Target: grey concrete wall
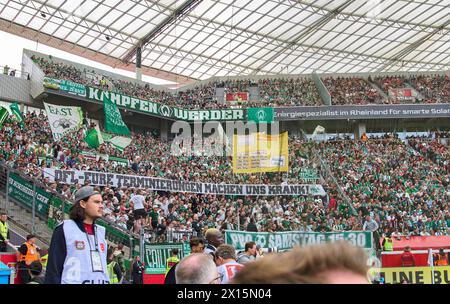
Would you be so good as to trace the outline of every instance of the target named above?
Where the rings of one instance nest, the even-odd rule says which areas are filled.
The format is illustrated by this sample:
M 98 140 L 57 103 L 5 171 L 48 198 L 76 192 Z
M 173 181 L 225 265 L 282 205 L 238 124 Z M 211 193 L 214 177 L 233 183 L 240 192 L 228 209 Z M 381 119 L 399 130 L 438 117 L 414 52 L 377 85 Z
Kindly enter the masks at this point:
M 32 101 L 30 97 L 30 81 L 21 78 L 0 74 L 0 100 L 9 101 L 30 104 Z

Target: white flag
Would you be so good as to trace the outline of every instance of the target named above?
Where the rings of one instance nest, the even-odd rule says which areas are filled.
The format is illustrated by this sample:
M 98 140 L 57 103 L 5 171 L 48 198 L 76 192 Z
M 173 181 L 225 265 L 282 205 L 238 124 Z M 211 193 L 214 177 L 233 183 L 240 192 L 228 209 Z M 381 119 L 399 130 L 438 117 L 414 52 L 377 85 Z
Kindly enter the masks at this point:
M 325 132 L 325 128 L 319 125 L 317 125 L 313 133 L 313 135 L 319 134 L 323 134 Z
M 68 133 L 79 130 L 81 128 L 83 120 L 83 115 L 81 107 L 66 106 L 62 106 L 50 104 L 44 103 L 44 104 L 52 133 L 54 140 L 57 141 Z

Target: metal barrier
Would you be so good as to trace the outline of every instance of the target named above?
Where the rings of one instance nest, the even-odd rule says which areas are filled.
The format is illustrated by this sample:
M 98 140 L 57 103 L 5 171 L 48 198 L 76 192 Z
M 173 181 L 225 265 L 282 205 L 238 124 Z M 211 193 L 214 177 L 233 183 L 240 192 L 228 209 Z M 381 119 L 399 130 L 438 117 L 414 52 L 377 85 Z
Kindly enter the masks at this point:
M 70 208 L 73 203 L 69 201 L 61 195 L 52 190 L 39 181 L 23 174 L 20 171 L 10 168 L 1 162 L 0 167 L 0 210 L 6 210 L 9 220 L 29 233 L 36 234 L 38 239 L 44 243 L 49 245 L 53 229 L 65 219 L 67 219 Z M 123 244 L 130 257 L 138 244 L 139 237 L 100 218 L 97 223 L 105 227 L 107 240 L 116 244 Z
M 26 79 L 28 79 L 29 75 L 29 73 L 21 70 L 18 70 L 8 66 L 9 65 L 3 66 L 0 65 L 0 73 L 4 75 Z

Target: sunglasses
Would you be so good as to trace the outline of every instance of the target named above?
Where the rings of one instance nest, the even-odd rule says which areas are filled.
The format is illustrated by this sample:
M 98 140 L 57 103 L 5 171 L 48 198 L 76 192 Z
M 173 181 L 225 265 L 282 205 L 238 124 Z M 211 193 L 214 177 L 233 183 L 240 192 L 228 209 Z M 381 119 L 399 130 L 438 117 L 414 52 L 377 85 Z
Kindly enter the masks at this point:
M 222 280 L 224 275 L 222 274 L 220 274 L 220 275 L 209 282 L 208 284 L 220 284 L 220 283 Z

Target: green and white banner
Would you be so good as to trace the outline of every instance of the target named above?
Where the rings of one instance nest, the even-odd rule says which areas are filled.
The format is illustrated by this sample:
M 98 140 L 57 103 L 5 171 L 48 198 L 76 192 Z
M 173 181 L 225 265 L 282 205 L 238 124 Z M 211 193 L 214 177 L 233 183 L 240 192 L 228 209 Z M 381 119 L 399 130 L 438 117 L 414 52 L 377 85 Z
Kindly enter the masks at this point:
M 19 122 L 22 128 L 24 127 L 24 118 L 21 112 L 20 113 L 19 105 L 16 103 L 14 103 L 10 105 L 10 107 L 11 111 Z
M 247 110 L 248 116 L 247 121 L 252 121 L 256 123 L 272 123 L 273 121 L 273 112 L 274 114 L 273 108 L 267 107 L 263 108 L 248 108 Z
M 267 232 L 257 232 L 235 231 L 225 231 L 225 242 L 234 246 L 238 250 L 245 250 L 245 243 L 252 241 L 264 248 L 276 248 L 281 251 L 290 249 L 295 246 L 299 246 L 301 247 L 309 245 L 327 243 L 341 240 L 345 240 L 353 245 L 368 249 L 372 248 L 372 233 L 365 231 L 330 232 L 325 233 L 307 232 L 295 231 L 271 233 Z
M 0 128 L 1 128 L 3 124 L 6 120 L 8 118 L 9 114 L 8 110 L 4 107 L 0 106 Z
M 106 131 L 121 135 L 126 135 L 126 136 L 130 135 L 130 131 L 122 119 L 120 112 L 116 104 L 113 103 L 109 97 L 110 96 L 105 96 L 103 100 L 104 111 L 105 119 L 105 129 Z
M 9 197 L 14 199 L 22 204 L 32 208 L 33 201 L 33 197 L 35 196 L 36 208 L 35 206 L 36 213 L 43 215 L 47 215 L 49 207 L 49 200 L 52 195 L 46 192 L 40 188 L 36 186 L 36 194 L 33 190 L 33 185 L 29 182 L 14 173 L 10 173 L 8 183 L 8 189 Z
M 105 98 L 109 98 L 113 103 L 122 108 L 133 110 L 144 113 L 175 120 L 194 121 L 225 121 L 229 120 L 233 121 L 245 119 L 245 109 L 228 109 L 206 110 L 191 110 L 168 106 L 151 100 L 145 100 L 114 92 L 106 91 L 96 88 L 90 87 L 64 80 L 61 80 L 49 77 L 44 77 L 44 87 L 76 95 L 80 97 L 99 102 L 104 102 Z
M 306 180 L 316 180 L 320 178 L 320 176 L 317 171 L 318 170 L 310 169 L 305 168 L 307 169 L 302 169 L 299 173 L 298 177 L 301 179 Z
M 180 260 L 186 256 L 190 254 L 190 248 L 188 243 L 176 243 L 160 244 L 156 244 L 144 243 L 144 260 L 147 274 L 164 274 L 166 269 L 166 261 L 171 255 L 171 249 L 178 249 L 178 257 Z
M 217 184 L 178 180 L 163 179 L 159 178 L 145 176 L 131 175 L 93 171 L 71 170 L 62 170 L 51 168 L 44 168 L 43 173 L 44 177 L 48 177 L 52 182 L 56 179 L 60 180 L 62 184 L 73 184 L 77 183 L 82 184 L 88 179 L 91 185 L 99 186 L 126 187 L 164 191 L 208 194 L 225 195 L 256 196 L 273 196 L 277 195 L 296 196 L 325 196 L 326 194 L 322 185 L 318 184 L 299 184 L 279 185 L 257 184 Z
M 156 102 L 144 100 L 113 92 L 105 91 L 95 88 L 87 87 L 88 95 L 87 93 L 87 98 L 91 100 L 102 101 L 103 103 L 106 98 L 108 98 L 115 104 L 121 107 L 159 116 L 177 120 L 192 121 L 199 121 L 197 120 L 205 121 L 212 120 L 216 121 L 223 120 L 244 120 L 244 110 L 242 109 L 205 110 L 187 110 L 179 108 L 167 106 Z
M 44 77 L 44 84 L 43 82 L 44 87 L 51 89 L 57 90 L 61 90 L 69 93 L 74 94 L 81 96 L 86 96 L 86 87 L 82 84 L 77 83 L 67 80 L 63 80 L 55 78 L 49 77 Z
M 68 133 L 79 130 L 81 128 L 83 120 L 83 115 L 81 107 L 66 106 L 62 106 L 50 104 L 44 102 L 44 104 L 47 115 L 52 133 L 54 140 L 57 141 Z
M 81 154 L 85 158 L 94 161 L 98 161 L 101 159 L 100 158 L 106 162 L 110 162 L 114 165 L 119 165 L 127 167 L 129 164 L 129 160 L 125 158 L 110 156 L 107 154 L 103 154 L 92 152 L 86 151 L 82 151 Z
M 112 144 L 114 148 L 115 148 L 121 152 L 123 152 L 126 147 L 129 146 L 132 140 L 131 138 L 122 136 L 118 136 L 102 132 L 101 133 L 102 137 L 104 141 L 104 142 L 108 142 Z

